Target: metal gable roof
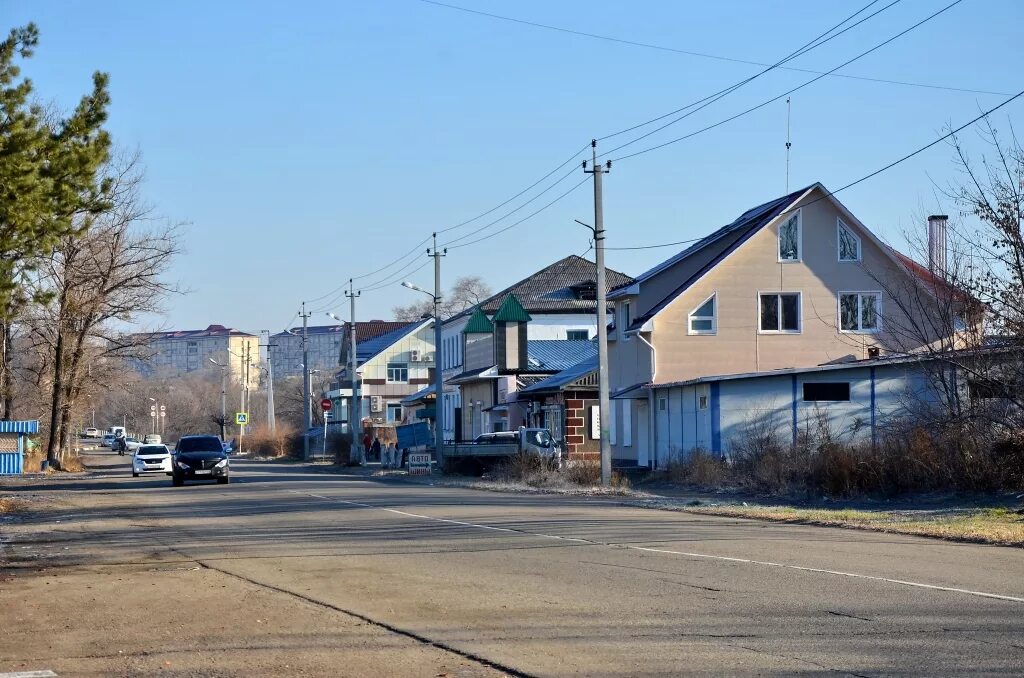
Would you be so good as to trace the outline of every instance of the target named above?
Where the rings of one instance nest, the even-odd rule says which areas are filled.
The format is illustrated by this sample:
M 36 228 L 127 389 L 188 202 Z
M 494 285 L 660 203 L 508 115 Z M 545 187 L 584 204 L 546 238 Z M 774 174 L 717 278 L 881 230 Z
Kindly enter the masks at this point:
M 475 307 L 486 313 L 495 314 L 510 293 L 515 295 L 527 313 L 577 312 L 582 313 L 596 311 L 596 299 L 580 299 L 574 288 L 583 287 L 597 279 L 595 263 L 577 255 L 570 255 L 519 281 L 483 301 Z M 606 284 L 609 289 L 632 282 L 632 278 L 612 269 L 606 269 Z M 470 308 L 450 318 L 447 322 L 472 315 L 474 309 Z
M 634 282 L 641 284 L 675 265 L 685 262 L 706 249 L 710 249 L 702 259 L 714 259 L 719 254 L 729 251 L 780 214 L 785 208 L 816 185 L 811 185 L 747 210 L 732 222 L 711 233 L 672 257 L 664 261 L 637 277 Z M 609 294 L 609 299 L 624 296 L 628 285 L 618 287 Z
M 533 393 L 551 391 L 556 391 L 597 371 L 598 367 L 598 357 L 594 355 L 556 374 L 542 380 L 521 390 L 522 393 Z
M 423 320 L 410 323 L 365 342 L 357 343 L 357 364 L 363 364 L 381 353 L 394 344 L 408 335 L 433 322 L 432 320 Z
M 587 340 L 528 340 L 527 345 L 529 365 L 525 371 L 532 372 L 559 372 L 575 365 L 588 358 L 597 355 L 597 346 L 595 342 Z

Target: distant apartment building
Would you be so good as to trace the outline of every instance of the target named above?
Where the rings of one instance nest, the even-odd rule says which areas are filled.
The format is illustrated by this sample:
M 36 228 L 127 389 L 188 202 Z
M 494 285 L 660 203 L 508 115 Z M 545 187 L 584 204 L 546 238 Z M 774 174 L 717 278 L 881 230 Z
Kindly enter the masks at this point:
M 247 372 L 250 386 L 256 386 L 260 381 L 260 342 L 258 336 L 220 325 L 211 325 L 202 330 L 180 330 L 150 333 L 142 336 L 146 339 L 148 358 L 135 361 L 135 368 L 145 375 L 170 377 L 183 376 L 199 371 L 218 370 L 217 366 L 212 361 L 227 366 L 232 380 L 241 383 L 245 377 L 246 359 L 250 364 Z
M 309 326 L 306 330 L 306 338 L 310 369 L 318 370 L 325 375 L 334 375 L 348 354 L 348 346 L 351 337 L 350 324 L 346 322 L 341 324 L 320 326 Z M 302 341 L 302 326 L 270 336 L 269 355 L 275 380 L 282 378 L 301 376 L 303 360 Z M 405 322 L 370 320 L 372 321 L 356 321 L 357 343 L 361 343 L 371 340 L 407 325 Z

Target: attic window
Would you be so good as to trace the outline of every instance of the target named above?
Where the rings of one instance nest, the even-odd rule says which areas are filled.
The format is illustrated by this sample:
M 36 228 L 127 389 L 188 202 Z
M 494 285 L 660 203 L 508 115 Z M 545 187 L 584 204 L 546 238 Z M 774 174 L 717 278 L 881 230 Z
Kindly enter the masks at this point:
M 856 236 L 850 228 L 840 220 L 837 221 L 838 260 L 841 262 L 855 262 L 861 260 L 861 243 L 860 238 Z
M 688 315 L 688 333 L 691 335 L 711 335 L 715 334 L 717 329 L 716 314 L 716 295 L 713 294 Z
M 574 295 L 577 300 L 589 301 L 593 301 L 597 299 L 596 290 L 596 283 L 592 282 L 585 282 L 574 286 L 571 288 Z
M 800 245 L 801 247 L 801 236 L 800 213 L 801 212 L 797 211 L 779 226 L 779 261 L 799 261 L 801 258 Z

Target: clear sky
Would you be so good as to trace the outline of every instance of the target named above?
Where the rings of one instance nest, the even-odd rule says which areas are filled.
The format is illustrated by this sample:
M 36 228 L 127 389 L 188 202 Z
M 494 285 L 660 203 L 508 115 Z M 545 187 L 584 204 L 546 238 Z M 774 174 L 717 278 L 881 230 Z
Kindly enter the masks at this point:
M 184 248 L 172 274 L 191 293 L 171 300 L 163 326 L 187 330 L 216 323 L 253 331 L 282 329 L 305 299 L 317 298 L 349 279 L 386 265 L 429 235 L 492 208 L 536 181 L 589 141 L 688 104 L 762 70 L 756 66 L 604 41 L 492 19 L 412 0 L 368 2 L 181 2 L 0 0 L 0 25 L 5 29 L 34 20 L 42 33 L 37 55 L 24 66 L 43 96 L 69 108 L 88 87 L 92 70 L 110 72 L 113 101 L 109 127 L 119 145 L 142 151 L 147 169 L 146 197 L 167 219 L 186 222 Z M 605 214 L 611 248 L 698 238 L 756 204 L 784 194 L 786 105 L 781 101 L 691 139 L 615 164 L 605 183 Z M 828 77 L 793 94 L 791 187 L 820 180 L 830 189 L 840 187 L 912 151 L 1007 97 Z M 757 62 L 776 62 L 869 1 L 582 2 L 452 0 L 463 7 L 639 42 Z M 839 73 L 1010 94 L 1024 89 L 1024 4 L 1018 0 L 967 0 Z M 542 213 L 490 240 L 450 251 L 442 276 L 481 275 L 496 290 L 567 254 L 587 251 L 589 233 L 572 221 L 593 219 L 592 193 L 586 185 Z M 941 145 L 838 196 L 854 213 L 890 243 L 901 245 L 901 233 L 938 205 L 933 187 L 955 177 L 949 149 Z M 788 65 L 826 71 L 946 6 L 950 0 L 906 0 Z M 813 74 L 775 70 L 630 149 L 639 149 L 710 125 L 812 78 Z M 433 284 L 430 267 L 402 275 L 400 266 L 359 281 L 364 288 L 397 271 L 396 277 L 360 298 L 358 319 L 382 318 L 419 295 L 397 285 L 405 277 L 425 287 Z M 610 251 L 609 266 L 635 275 L 678 250 Z M 583 179 L 579 172 L 481 236 L 529 214 Z M 498 218 L 561 176 L 487 217 L 441 236 L 443 243 Z M 314 325 L 328 323 L 323 307 L 348 317 L 347 302 L 328 298 L 312 304 Z M 999 128 L 1024 118 L 1022 98 L 994 118 Z M 601 149 L 633 137 L 625 135 L 602 143 Z

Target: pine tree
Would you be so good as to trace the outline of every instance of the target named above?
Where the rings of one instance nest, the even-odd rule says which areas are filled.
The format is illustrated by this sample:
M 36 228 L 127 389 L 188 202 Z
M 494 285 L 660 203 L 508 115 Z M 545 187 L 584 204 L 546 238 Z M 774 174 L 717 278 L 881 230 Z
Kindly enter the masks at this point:
M 12 30 L 0 44 L 0 402 L 3 406 L 0 418 L 10 418 L 10 327 L 21 307 L 31 299 L 22 278 L 65 237 L 87 228 L 92 216 L 101 213 L 108 205 L 109 180 L 99 177 L 99 171 L 110 155 L 109 134 L 101 127 L 106 121 L 109 102 L 108 75 L 98 72 L 94 74 L 92 91 L 83 97 L 69 117 L 53 120 L 42 107 L 33 102 L 34 89 L 31 80 L 22 77 L 17 60 L 31 58 L 38 41 L 38 29 L 33 23 Z

